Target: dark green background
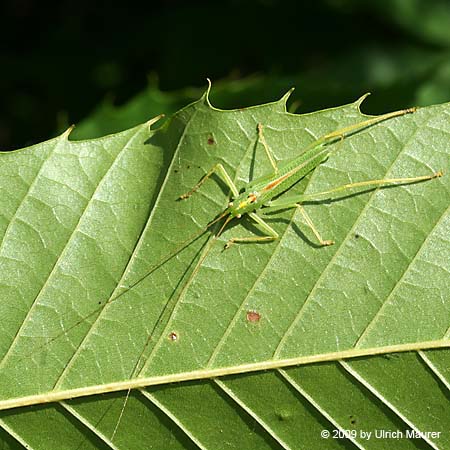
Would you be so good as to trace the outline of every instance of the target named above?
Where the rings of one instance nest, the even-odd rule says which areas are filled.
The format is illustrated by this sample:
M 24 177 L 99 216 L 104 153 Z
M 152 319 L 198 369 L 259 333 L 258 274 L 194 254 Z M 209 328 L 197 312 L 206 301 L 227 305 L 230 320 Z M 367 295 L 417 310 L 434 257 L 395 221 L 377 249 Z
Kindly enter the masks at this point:
M 294 85 L 297 89 L 291 100 L 292 108 L 304 112 L 350 102 L 369 90 L 373 93 L 364 106 L 364 112 L 377 113 L 412 105 L 425 105 L 447 101 L 450 97 L 450 2 L 446 0 L 323 0 L 316 1 L 230 0 L 217 2 L 170 0 L 148 1 L 145 9 L 129 1 L 117 6 L 108 2 L 62 1 L 56 6 L 33 0 L 6 0 L 0 6 L 1 33 L 0 38 L 0 150 L 18 148 L 50 138 L 72 123 L 81 123 L 105 98 L 119 106 L 127 102 L 151 84 L 167 92 L 175 91 L 176 99 L 160 111 L 168 113 L 194 99 L 201 90 L 183 89 L 189 87 L 205 88 L 205 77 L 210 77 L 222 92 L 212 91 L 211 99 L 215 106 L 226 108 L 246 106 L 276 99 Z M 140 113 L 132 119 L 137 123 L 149 118 Z M 237 80 L 247 79 L 242 90 Z

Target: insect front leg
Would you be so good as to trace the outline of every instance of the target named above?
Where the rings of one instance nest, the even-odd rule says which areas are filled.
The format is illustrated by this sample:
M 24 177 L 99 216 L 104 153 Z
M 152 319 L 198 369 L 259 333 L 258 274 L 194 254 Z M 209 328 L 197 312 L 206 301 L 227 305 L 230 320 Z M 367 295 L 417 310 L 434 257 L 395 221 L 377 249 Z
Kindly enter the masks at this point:
M 201 179 L 191 190 L 184 194 L 179 197 L 180 200 L 187 199 L 201 187 L 205 181 L 211 177 L 213 173 L 217 173 L 225 183 L 230 189 L 234 197 L 236 197 L 239 195 L 239 191 L 226 171 L 222 164 L 218 163 L 205 175 Z

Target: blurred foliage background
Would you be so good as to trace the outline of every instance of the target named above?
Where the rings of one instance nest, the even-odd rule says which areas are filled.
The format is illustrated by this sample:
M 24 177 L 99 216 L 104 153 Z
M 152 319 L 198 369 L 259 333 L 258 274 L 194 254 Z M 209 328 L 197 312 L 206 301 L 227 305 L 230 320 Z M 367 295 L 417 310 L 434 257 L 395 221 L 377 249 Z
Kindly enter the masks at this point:
M 0 6 L 0 57 L 0 150 L 15 149 L 48 139 L 74 123 L 78 125 L 71 138 L 90 138 L 128 128 L 162 112 L 169 114 L 199 97 L 206 87 L 206 76 L 213 80 L 212 103 L 218 108 L 236 108 L 276 100 L 291 87 L 297 87 L 289 102 L 290 110 L 302 113 L 351 102 L 369 90 L 374 94 L 364 104 L 364 112 L 373 114 L 414 105 L 424 106 L 450 100 L 450 0 L 317 0 L 313 2 L 288 0 L 224 0 L 220 2 L 169 0 L 149 1 L 144 9 L 127 1 L 122 4 L 81 0 L 74 2 L 63 0 L 56 5 L 30 0 L 4 0 Z

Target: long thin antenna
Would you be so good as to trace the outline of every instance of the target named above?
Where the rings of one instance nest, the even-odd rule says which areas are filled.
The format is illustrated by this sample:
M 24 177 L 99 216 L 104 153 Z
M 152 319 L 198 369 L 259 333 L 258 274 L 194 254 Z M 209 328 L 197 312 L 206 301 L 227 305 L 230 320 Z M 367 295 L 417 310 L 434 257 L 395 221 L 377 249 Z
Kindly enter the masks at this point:
M 170 296 L 159 315 L 151 331 L 148 335 L 144 346 L 131 372 L 130 378 L 132 378 L 138 374 L 140 369 L 139 367 L 142 359 L 155 332 L 163 317 L 169 308 L 169 306 L 172 302 Z M 214 237 L 207 250 L 201 257 L 197 263 L 193 273 L 194 275 L 205 259 L 211 247 L 221 234 L 232 218 L 232 216 L 228 216 L 217 233 Z M 112 434 L 110 440 L 113 441 L 119 427 L 132 389 L 128 389 L 117 421 Z M 208 224 L 204 231 L 206 231 L 209 227 L 218 222 L 227 215 L 227 210 L 217 218 Z M 188 271 L 186 270 L 180 279 L 179 283 L 180 283 Z M 173 312 L 173 307 L 170 313 L 171 315 Z M 182 293 L 183 293 L 185 288 L 183 288 Z
M 95 309 L 88 314 L 82 317 L 72 325 L 60 333 L 50 339 L 40 346 L 33 348 L 32 352 L 17 361 L 19 362 L 42 350 L 53 342 L 65 335 L 91 317 L 100 312 L 108 305 L 119 299 L 121 297 L 139 284 L 155 271 L 180 252 L 190 243 L 194 242 L 207 232 L 208 229 L 226 216 L 227 212 L 226 211 L 218 217 L 206 225 L 205 228 L 194 234 L 193 234 L 155 264 L 141 277 L 128 286 L 126 286 L 124 290 L 108 300 L 99 307 Z M 222 233 L 223 226 L 220 231 Z

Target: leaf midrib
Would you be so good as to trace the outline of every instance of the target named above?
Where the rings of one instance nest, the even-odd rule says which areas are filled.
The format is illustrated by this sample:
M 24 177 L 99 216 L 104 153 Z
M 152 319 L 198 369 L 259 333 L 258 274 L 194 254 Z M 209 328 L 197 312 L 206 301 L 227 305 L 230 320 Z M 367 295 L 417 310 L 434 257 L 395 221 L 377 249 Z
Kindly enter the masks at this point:
M 171 374 L 167 375 L 137 378 L 130 380 L 87 386 L 86 387 L 54 391 L 33 395 L 0 400 L 0 410 L 4 410 L 14 408 L 58 401 L 104 393 L 123 391 L 151 386 L 187 381 L 207 379 L 229 375 L 263 371 L 310 364 L 351 359 L 363 357 L 382 355 L 392 353 L 400 353 L 450 348 L 450 339 L 440 339 L 440 340 L 411 343 L 361 349 L 353 349 L 330 353 L 285 359 L 271 360 L 234 366 L 222 367 L 208 370 L 200 369 L 194 371 Z

